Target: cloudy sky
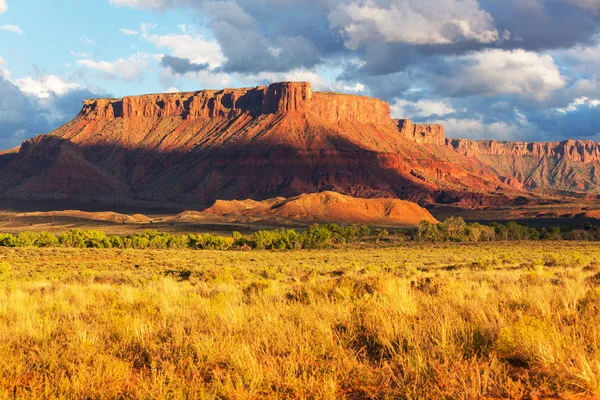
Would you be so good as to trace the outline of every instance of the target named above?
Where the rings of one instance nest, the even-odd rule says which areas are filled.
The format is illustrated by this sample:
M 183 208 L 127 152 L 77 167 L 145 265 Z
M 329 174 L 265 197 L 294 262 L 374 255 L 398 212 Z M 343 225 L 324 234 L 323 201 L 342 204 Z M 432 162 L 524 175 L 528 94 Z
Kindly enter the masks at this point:
M 58 0 L 0 0 L 0 148 L 9 148 L 34 135 L 50 131 L 78 114 L 83 98 L 230 87 L 251 86 L 285 80 L 310 81 L 317 90 L 330 90 L 374 96 L 391 102 L 393 117 L 444 123 L 449 136 L 480 139 L 553 141 L 572 138 L 600 140 L 600 0 Z

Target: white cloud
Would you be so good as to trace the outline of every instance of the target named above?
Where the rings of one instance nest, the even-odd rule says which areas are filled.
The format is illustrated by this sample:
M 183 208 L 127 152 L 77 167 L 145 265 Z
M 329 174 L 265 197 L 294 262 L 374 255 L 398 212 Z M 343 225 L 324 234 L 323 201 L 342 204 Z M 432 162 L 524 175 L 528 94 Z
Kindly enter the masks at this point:
M 336 69 L 332 69 L 327 67 L 317 67 L 310 70 L 301 68 L 292 70 L 287 72 L 276 73 L 270 72 L 262 72 L 257 74 L 239 75 L 236 74 L 237 79 L 245 85 L 255 85 L 261 83 L 266 83 L 292 81 L 310 82 L 313 90 L 318 91 L 328 91 L 359 94 L 366 91 L 365 85 L 359 82 L 349 83 L 338 80 L 334 78 L 340 71 Z M 328 80 L 329 76 L 333 77 Z
M 557 57 L 564 57 L 569 64 L 569 68 L 581 73 L 598 76 L 598 71 L 600 71 L 600 36 L 597 36 L 594 45 L 586 46 L 579 45 L 564 51 L 558 51 L 554 53 Z
M 167 89 L 166 88 L 165 93 L 177 93 L 181 91 L 176 87 L 171 87 Z
M 83 34 L 80 38 L 80 41 L 86 45 L 95 45 L 96 43 L 95 41 L 91 39 L 84 35 Z
M 84 59 L 76 61 L 78 66 L 98 71 L 107 79 L 120 79 L 128 81 L 140 80 L 143 76 L 144 72 L 150 65 L 152 61 L 157 61 L 157 57 L 155 56 L 144 53 L 138 53 L 126 59 L 121 58 L 113 61 L 98 61 L 90 59 Z
M 456 111 L 447 101 L 439 101 L 423 99 L 413 102 L 402 99 L 398 99 L 390 106 L 392 116 L 399 118 L 429 117 L 433 115 L 441 116 L 453 113 Z
M 5 13 L 7 10 L 8 12 L 8 7 L 6 3 L 6 0 L 0 0 L 0 14 Z
M 15 25 L 2 25 L 1 27 L 0 25 L 0 30 L 6 31 L 22 35 L 25 33 L 23 31 L 19 26 Z
M 222 53 L 220 45 L 215 41 L 206 40 L 202 35 L 196 34 L 176 34 L 158 35 L 149 33 L 150 25 L 142 24 L 142 37 L 146 40 L 152 43 L 158 48 L 165 48 L 170 50 L 171 55 L 180 58 L 188 59 L 191 63 L 200 65 L 203 64 L 208 64 L 210 69 L 216 68 L 224 64 L 227 59 Z
M 360 1 L 355 0 L 338 4 L 330 11 L 329 18 L 330 24 L 341 31 L 346 40 L 347 47 L 355 49 L 365 44 L 382 40 L 389 42 L 416 44 L 444 44 L 462 41 L 474 41 L 484 43 L 489 43 L 499 40 L 499 35 L 493 24 L 493 20 L 491 16 L 480 8 L 477 0 L 368 0 Z
M 85 52 L 79 53 L 72 51 L 71 50 L 70 54 L 75 57 L 84 58 L 89 58 L 90 56 L 90 54 Z
M 595 108 L 600 107 L 600 99 L 591 99 L 587 97 L 582 97 L 576 99 L 572 102 L 566 107 L 562 108 L 557 108 L 556 111 L 564 114 L 575 111 L 582 106 L 594 107 Z
M 58 95 L 63 95 L 74 89 L 82 88 L 78 84 L 66 82 L 56 75 L 49 75 L 47 76 L 41 76 L 34 79 L 30 76 L 20 79 L 15 80 L 14 82 L 23 93 L 36 96 L 41 99 L 48 98 L 53 94 Z
M 185 74 L 186 78 L 191 79 L 197 82 L 201 88 L 215 89 L 219 89 L 231 87 L 233 83 L 233 79 L 230 74 L 208 70 L 200 70 L 202 71 L 189 72 Z M 175 74 L 169 69 L 162 69 L 161 74 L 161 84 L 167 87 L 175 87 L 180 76 Z
M 4 68 L 6 64 L 6 62 L 1 56 L 0 58 L 0 77 L 5 79 L 6 80 L 10 81 L 11 79 L 11 74 L 9 70 Z
M 523 50 L 510 51 L 497 49 L 492 49 L 452 58 L 449 63 L 453 75 L 441 77 L 432 75 L 428 78 L 435 81 L 439 87 L 452 94 L 480 95 L 505 94 L 522 95 L 542 101 L 548 98 L 552 92 L 565 87 L 566 82 L 554 60 L 550 55 L 543 55 Z
M 532 133 L 532 126 L 526 121 L 515 123 L 500 122 L 486 123 L 478 119 L 452 119 L 437 120 L 431 122 L 437 124 L 443 124 L 445 128 L 446 137 L 461 138 L 467 138 L 477 140 L 505 140 L 509 141 L 514 140 L 521 141 Z
M 126 35 L 137 35 L 140 33 L 136 30 L 134 30 L 122 28 L 122 29 L 118 30 L 123 34 Z

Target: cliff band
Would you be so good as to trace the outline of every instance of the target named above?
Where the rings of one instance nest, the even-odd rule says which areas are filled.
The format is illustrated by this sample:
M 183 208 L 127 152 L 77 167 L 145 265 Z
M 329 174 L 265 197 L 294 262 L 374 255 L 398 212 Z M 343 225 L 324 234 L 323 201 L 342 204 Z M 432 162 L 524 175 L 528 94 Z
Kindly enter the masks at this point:
M 524 197 L 537 197 L 558 191 L 598 193 L 598 167 L 600 148 L 595 142 L 573 141 L 558 143 L 506 143 L 445 138 L 443 125 L 413 124 L 410 120 L 391 120 L 389 103 L 368 97 L 312 91 L 309 83 L 284 82 L 256 88 L 215 90 L 87 100 L 76 118 L 55 131 L 24 142 L 18 151 L 0 153 L 0 195 L 5 198 L 46 199 L 119 203 L 168 204 L 199 207 L 211 204 L 216 199 L 266 199 L 278 196 L 291 197 L 306 193 L 333 191 L 359 197 L 396 197 L 425 204 L 451 204 L 463 207 L 482 207 L 506 205 Z

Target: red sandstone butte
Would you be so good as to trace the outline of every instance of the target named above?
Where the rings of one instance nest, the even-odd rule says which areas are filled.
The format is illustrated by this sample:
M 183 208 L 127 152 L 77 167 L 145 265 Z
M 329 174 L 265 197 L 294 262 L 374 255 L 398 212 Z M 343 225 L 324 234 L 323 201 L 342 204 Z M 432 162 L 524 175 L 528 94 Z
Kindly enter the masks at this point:
M 556 143 L 509 143 L 445 138 L 443 125 L 413 124 L 410 120 L 392 120 L 388 103 L 374 98 L 312 91 L 310 84 L 302 82 L 284 82 L 262 87 L 134 96 L 117 99 L 86 100 L 79 116 L 53 132 L 27 141 L 17 150 L 0 153 L 0 194 L 2 198 L 38 200 L 50 199 L 202 208 L 217 200 L 246 199 L 264 200 L 278 196 L 292 197 L 307 193 L 333 191 L 357 197 L 397 198 L 427 204 L 449 204 L 469 208 L 501 206 L 549 195 L 584 192 L 593 197 L 600 192 L 599 146 L 595 142 L 571 141 Z

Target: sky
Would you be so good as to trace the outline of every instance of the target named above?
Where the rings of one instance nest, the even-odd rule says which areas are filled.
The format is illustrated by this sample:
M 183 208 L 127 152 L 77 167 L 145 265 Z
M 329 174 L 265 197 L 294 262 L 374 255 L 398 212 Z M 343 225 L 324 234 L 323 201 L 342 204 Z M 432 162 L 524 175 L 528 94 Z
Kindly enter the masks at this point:
M 358 94 L 382 98 L 391 104 L 392 116 L 421 122 L 444 123 L 448 137 L 527 141 L 554 141 L 572 139 L 600 140 L 600 0 L 59 0 L 0 0 L 0 149 L 10 148 L 33 136 L 48 132 L 77 116 L 83 99 L 178 91 L 258 86 L 278 81 L 310 81 L 314 89 Z

